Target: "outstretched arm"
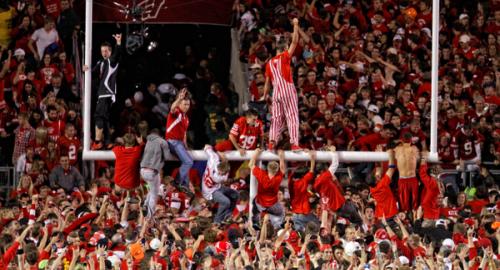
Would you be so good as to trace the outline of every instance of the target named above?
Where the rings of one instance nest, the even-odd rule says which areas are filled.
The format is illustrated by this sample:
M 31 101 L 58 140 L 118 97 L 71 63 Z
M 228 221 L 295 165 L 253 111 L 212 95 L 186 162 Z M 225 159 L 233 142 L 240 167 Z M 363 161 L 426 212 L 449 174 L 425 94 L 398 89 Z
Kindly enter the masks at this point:
M 332 175 L 333 177 L 339 165 L 338 158 L 338 153 L 337 155 L 335 146 L 330 146 L 329 149 L 332 153 L 332 161 L 330 166 L 328 169 Z
M 286 172 L 286 166 L 285 155 L 283 150 L 279 150 L 278 152 L 279 160 L 280 170 L 282 174 L 285 174 Z
M 186 97 L 188 92 L 187 93 L 187 88 L 182 88 L 176 99 L 172 104 L 170 111 L 172 112 L 173 111 L 179 106 L 181 101 Z
M 392 177 L 395 171 L 396 167 L 395 163 L 394 150 L 390 149 L 392 150 L 388 150 L 387 152 L 389 155 L 389 169 L 387 170 L 386 175 L 390 178 Z
M 294 30 L 292 36 L 292 41 L 289 47 L 288 51 L 289 55 L 293 55 L 299 40 L 299 22 L 297 18 L 294 18 L 293 21 Z
M 258 149 L 255 149 L 254 154 L 252 157 L 252 158 L 249 163 L 248 166 L 250 170 L 253 170 L 256 164 L 256 161 L 259 155 L 260 155 L 262 151 L 260 148 L 256 148 Z
M 110 57 L 110 62 L 112 66 L 114 66 L 120 61 L 121 57 L 121 40 L 122 36 L 123 35 L 119 34 L 112 35 L 116 41 L 116 45 Z

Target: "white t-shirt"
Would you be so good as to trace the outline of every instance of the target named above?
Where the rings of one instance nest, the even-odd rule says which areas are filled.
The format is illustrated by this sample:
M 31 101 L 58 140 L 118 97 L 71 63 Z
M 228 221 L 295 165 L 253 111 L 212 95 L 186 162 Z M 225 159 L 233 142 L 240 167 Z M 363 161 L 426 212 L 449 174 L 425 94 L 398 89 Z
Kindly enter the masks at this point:
M 207 146 L 204 150 L 208 155 L 208 159 L 207 166 L 204 173 L 202 183 L 202 193 L 204 198 L 208 200 L 212 200 L 212 194 L 221 187 L 221 183 L 227 180 L 228 176 L 228 173 L 222 175 L 218 173 L 217 166 L 220 161 L 219 156 L 213 150 L 211 146 Z
M 37 51 L 41 59 L 43 56 L 43 54 L 46 48 L 51 44 L 58 41 L 59 40 L 58 33 L 56 29 L 52 29 L 49 33 L 43 27 L 34 31 L 34 32 L 31 37 L 32 40 L 36 41 Z

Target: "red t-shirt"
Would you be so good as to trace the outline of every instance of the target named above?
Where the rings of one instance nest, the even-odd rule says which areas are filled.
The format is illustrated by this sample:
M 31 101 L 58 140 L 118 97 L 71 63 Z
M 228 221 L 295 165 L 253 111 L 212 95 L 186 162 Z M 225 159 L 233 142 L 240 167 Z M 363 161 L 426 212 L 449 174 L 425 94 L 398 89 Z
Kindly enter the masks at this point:
M 170 111 L 167 117 L 166 134 L 165 136 L 167 140 L 176 140 L 183 141 L 185 138 L 187 130 L 189 126 L 189 119 L 186 113 L 181 112 L 180 108 L 175 108 L 174 111 Z
M 322 204 L 327 206 L 331 211 L 335 211 L 339 209 L 345 203 L 345 199 L 342 193 L 340 187 L 336 183 L 334 177 L 328 169 L 318 176 L 315 182 L 313 187 L 320 195 Z
M 283 178 L 283 174 L 279 171 L 271 178 L 269 178 L 268 172 L 256 166 L 252 171 L 258 183 L 258 189 L 256 197 L 256 202 L 260 205 L 267 208 L 272 206 L 278 202 L 278 192 Z
M 370 192 L 372 197 L 376 200 L 375 216 L 378 218 L 384 218 L 382 217 L 388 218 L 392 217 L 398 213 L 398 209 L 396 200 L 392 191 L 390 187 L 391 180 L 388 175 L 384 175 L 380 181 L 374 188 L 370 188 Z
M 78 151 L 81 145 L 80 141 L 77 137 L 69 138 L 65 136 L 60 136 L 57 142 L 57 146 L 59 147 L 59 151 L 60 155 L 66 155 L 69 157 L 70 165 L 74 166 L 78 161 Z
M 48 133 L 49 137 L 53 142 L 57 142 L 58 138 L 62 135 L 65 128 L 65 122 L 61 120 L 51 121 L 47 119 L 43 121 L 43 126 L 47 128 Z
M 291 208 L 292 212 L 296 214 L 309 214 L 311 211 L 311 207 L 309 201 L 310 194 L 307 190 L 308 185 L 311 183 L 314 178 L 314 174 L 311 172 L 306 173 L 301 179 L 297 180 L 293 180 L 293 175 L 290 175 L 289 180 L 288 178 L 290 196 Z
M 235 121 L 230 132 L 234 136 L 238 139 L 238 145 L 244 149 L 248 150 L 252 150 L 256 148 L 259 140 L 263 133 L 263 125 L 260 120 L 256 120 L 255 125 L 251 126 L 247 124 L 246 117 L 241 117 Z
M 378 145 L 383 145 L 384 149 L 387 144 L 388 140 L 383 138 L 382 137 L 379 133 L 374 133 L 372 134 L 363 136 L 356 141 L 355 141 L 354 145 L 358 147 L 361 151 L 375 151 Z
M 137 188 L 140 184 L 140 164 L 142 152 L 144 148 L 144 145 L 140 145 L 133 147 L 127 148 L 123 146 L 115 146 L 112 150 L 115 154 L 116 158 L 115 163 L 115 176 L 114 178 L 115 184 L 125 189 L 132 189 Z
M 440 192 L 438 185 L 435 179 L 432 179 L 427 173 L 428 165 L 423 163 L 420 167 L 419 172 L 421 180 L 425 187 L 422 191 L 421 199 L 421 203 L 424 215 L 424 218 L 429 219 L 438 219 L 440 215 L 440 209 L 438 203 L 438 196 Z

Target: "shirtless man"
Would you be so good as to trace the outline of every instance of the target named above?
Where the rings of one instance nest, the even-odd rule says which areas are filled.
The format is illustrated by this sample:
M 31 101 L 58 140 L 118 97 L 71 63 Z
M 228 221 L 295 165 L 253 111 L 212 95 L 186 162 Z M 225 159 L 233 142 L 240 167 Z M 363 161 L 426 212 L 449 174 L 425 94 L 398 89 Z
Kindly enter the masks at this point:
M 400 210 L 406 212 L 412 210 L 416 210 L 418 207 L 418 181 L 416 177 L 416 169 L 419 152 L 417 147 L 411 145 L 412 139 L 412 135 L 410 132 L 403 134 L 402 143 L 395 148 L 395 158 L 397 162 L 397 168 L 399 172 L 399 176 L 398 187 Z

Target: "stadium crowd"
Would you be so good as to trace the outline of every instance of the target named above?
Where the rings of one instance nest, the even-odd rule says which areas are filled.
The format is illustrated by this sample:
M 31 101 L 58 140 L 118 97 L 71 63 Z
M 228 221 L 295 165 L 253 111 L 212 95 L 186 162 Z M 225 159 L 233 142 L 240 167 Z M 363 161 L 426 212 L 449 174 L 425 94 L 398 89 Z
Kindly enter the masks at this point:
M 201 57 L 189 47 L 176 61 L 176 75 L 172 80 L 152 82 L 125 101 L 119 119 L 111 119 L 108 139 L 102 147 L 114 150 L 117 162 L 96 161 L 95 176 L 92 180 L 80 155 L 82 133 L 80 85 L 74 43 L 81 25 L 71 0 L 0 1 L 0 130 L 1 164 L 16 166 L 19 186 L 0 202 L 0 269 L 401 269 L 498 269 L 500 249 L 500 212 L 498 181 L 488 170 L 500 161 L 500 74 L 498 56 L 500 48 L 500 1 L 443 1 L 441 7 L 439 89 L 439 165 L 427 164 L 430 125 L 431 1 L 407 0 L 311 0 L 251 0 L 234 3 L 234 27 L 240 32 L 241 60 L 249 65 L 251 100 L 240 117 L 236 90 L 220 84 L 220 67 L 215 50 Z M 299 41 L 291 57 L 294 84 L 297 89 L 300 125 L 300 145 L 312 157 L 309 163 L 285 163 L 281 149 L 289 149 L 286 130 L 276 146 L 281 162 L 267 162 L 265 170 L 256 165 L 261 150 L 267 147 L 271 102 L 265 98 L 266 62 L 274 56 L 279 39 L 291 41 L 294 18 L 298 18 Z M 402 200 L 395 160 L 399 158 L 393 149 L 400 144 L 417 146 L 419 194 L 408 208 Z M 346 164 L 348 173 L 338 173 L 337 150 L 387 151 L 391 157 L 389 163 Z M 242 153 L 257 149 L 250 163 L 226 162 L 223 152 L 234 149 Z M 193 162 L 184 150 L 188 146 L 203 147 L 211 159 L 202 165 Z M 442 168 L 477 172 L 470 183 L 455 175 L 442 173 Z M 315 150 L 331 150 L 332 162 L 315 164 Z M 248 197 L 250 173 L 254 174 L 259 184 L 255 201 Z M 178 155 L 183 164 L 163 161 L 162 156 L 171 151 Z M 121 50 L 120 46 L 105 45 L 110 50 Z

